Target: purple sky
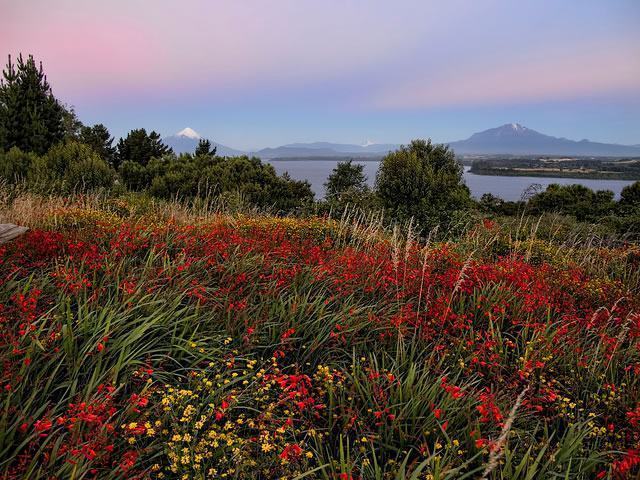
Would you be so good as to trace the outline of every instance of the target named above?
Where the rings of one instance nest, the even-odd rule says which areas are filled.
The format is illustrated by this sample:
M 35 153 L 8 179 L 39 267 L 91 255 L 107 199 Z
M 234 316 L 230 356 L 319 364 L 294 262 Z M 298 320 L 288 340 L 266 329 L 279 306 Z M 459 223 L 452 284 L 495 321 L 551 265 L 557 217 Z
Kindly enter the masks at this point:
M 477 131 L 513 121 L 552 135 L 631 144 L 640 143 L 640 0 L 453 0 L 441 1 L 419 0 L 147 0 L 0 0 L 0 54 L 33 53 L 44 65 L 55 94 L 66 103 L 74 106 L 84 123 L 105 123 L 117 137 L 138 126 L 168 134 L 189 126 L 216 141 L 236 148 L 251 149 L 297 141 L 382 142 L 402 143 L 416 137 L 430 137 L 438 141 L 457 140 Z

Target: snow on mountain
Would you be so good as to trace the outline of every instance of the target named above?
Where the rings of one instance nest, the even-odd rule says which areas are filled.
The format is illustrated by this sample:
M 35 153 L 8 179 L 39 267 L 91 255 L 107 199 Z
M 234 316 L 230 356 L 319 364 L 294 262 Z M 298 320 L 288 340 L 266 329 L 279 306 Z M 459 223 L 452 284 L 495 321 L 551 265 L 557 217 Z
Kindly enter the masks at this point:
M 203 137 L 197 132 L 189 127 L 187 127 L 174 135 L 163 138 L 163 143 L 171 147 L 176 154 L 185 153 L 194 153 L 195 150 L 199 142 Z M 216 146 L 216 154 L 219 156 L 238 156 L 246 154 L 246 152 L 240 151 L 212 141 L 212 146 Z
M 194 130 L 189 127 L 187 127 L 182 130 L 176 134 L 176 136 L 183 137 L 185 137 L 198 140 L 202 138 L 200 134 Z

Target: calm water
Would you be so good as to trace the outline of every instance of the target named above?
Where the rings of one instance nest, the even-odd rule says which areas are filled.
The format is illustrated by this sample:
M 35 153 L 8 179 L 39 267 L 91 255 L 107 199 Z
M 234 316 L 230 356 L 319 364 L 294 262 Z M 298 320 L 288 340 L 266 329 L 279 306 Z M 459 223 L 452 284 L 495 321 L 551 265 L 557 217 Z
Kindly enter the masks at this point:
M 623 187 L 632 183 L 634 181 L 618 180 L 603 180 L 533 177 L 516 177 L 477 175 L 469 172 L 470 167 L 464 167 L 464 179 L 474 197 L 479 198 L 485 193 L 491 193 L 507 200 L 519 200 L 526 189 L 535 184 L 541 185 L 544 190 L 551 183 L 564 184 L 580 184 L 595 190 L 611 190 L 618 197 Z M 269 161 L 280 175 L 287 171 L 294 179 L 310 181 L 317 198 L 322 198 L 324 194 L 324 183 L 336 164 L 337 160 L 273 160 Z M 364 161 L 358 162 L 354 160 L 354 163 L 362 163 L 369 184 L 373 185 L 380 161 Z

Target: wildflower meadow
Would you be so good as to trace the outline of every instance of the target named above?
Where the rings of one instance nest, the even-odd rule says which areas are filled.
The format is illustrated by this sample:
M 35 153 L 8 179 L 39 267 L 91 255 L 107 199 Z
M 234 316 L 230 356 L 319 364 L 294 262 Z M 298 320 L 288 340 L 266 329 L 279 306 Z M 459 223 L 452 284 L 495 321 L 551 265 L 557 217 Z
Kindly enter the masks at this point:
M 125 200 L 91 201 L 81 197 L 68 200 L 11 199 L 3 204 L 3 218 L 28 225 L 28 233 L 0 247 L 0 468 L 2 478 L 67 479 L 121 478 L 232 479 L 542 479 L 637 478 L 640 467 L 640 249 L 630 244 L 563 243 L 534 238 L 532 223 L 515 227 L 489 221 L 470 226 L 454 240 L 411 235 L 411 228 L 387 230 L 366 219 L 290 218 L 150 208 L 142 215 Z

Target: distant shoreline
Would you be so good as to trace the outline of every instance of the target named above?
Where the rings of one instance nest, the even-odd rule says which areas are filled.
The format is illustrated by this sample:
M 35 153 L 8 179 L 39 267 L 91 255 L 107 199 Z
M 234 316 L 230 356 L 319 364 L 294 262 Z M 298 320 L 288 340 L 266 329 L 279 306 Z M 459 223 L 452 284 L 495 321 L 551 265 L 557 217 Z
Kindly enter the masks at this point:
M 468 172 L 476 175 L 493 176 L 518 177 L 564 178 L 586 179 L 599 180 L 640 180 L 640 175 L 629 174 L 613 172 L 609 173 L 597 172 L 568 172 L 544 170 L 520 170 L 499 168 L 493 169 L 475 169 L 472 167 Z
M 269 162 L 274 161 L 326 161 L 343 162 L 351 160 L 357 162 L 380 162 L 384 156 L 373 157 L 373 156 L 362 157 L 354 156 L 318 156 L 316 157 L 285 157 L 263 158 L 262 160 Z

